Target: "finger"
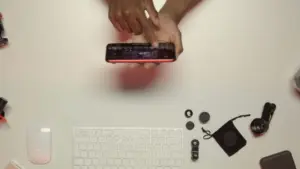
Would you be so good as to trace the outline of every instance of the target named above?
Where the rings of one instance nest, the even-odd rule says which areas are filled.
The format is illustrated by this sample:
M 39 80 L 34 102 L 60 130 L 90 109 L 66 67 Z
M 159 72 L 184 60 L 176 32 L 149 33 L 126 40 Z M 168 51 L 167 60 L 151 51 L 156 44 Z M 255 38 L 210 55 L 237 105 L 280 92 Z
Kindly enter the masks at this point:
M 181 32 L 178 32 L 177 35 L 172 36 L 170 40 L 170 41 L 174 43 L 176 52 L 176 57 L 178 57 L 183 51 L 183 46 L 182 41 Z
M 146 0 L 145 4 L 146 10 L 148 14 L 150 19 L 153 23 L 154 24 L 156 25 L 154 26 L 159 26 L 159 22 L 158 13 L 154 5 L 153 0 Z
M 145 63 L 144 66 L 147 70 L 148 69 L 154 68 L 160 64 L 158 63 Z
M 132 36 L 132 41 L 136 43 L 147 43 L 147 41 L 144 37 L 143 35 L 136 35 Z
M 142 33 L 142 28 L 140 24 L 136 19 L 134 14 L 132 14 L 128 11 L 124 13 L 125 18 L 127 23 L 129 23 L 128 27 L 129 25 L 129 27 L 135 35 L 138 35 Z
M 113 12 L 114 18 L 116 20 L 123 30 L 124 31 L 129 32 L 127 33 L 131 33 L 132 32 L 129 27 L 125 20 L 124 16 L 123 15 L 122 9 L 123 7 L 121 3 L 116 3 L 118 4 L 115 4 Z
M 138 63 L 131 63 L 127 65 L 130 67 L 128 68 L 136 68 L 142 65 Z
M 121 12 L 118 12 L 116 15 L 116 20 L 119 24 L 121 26 L 122 30 L 128 32 L 128 33 L 132 33 L 132 31 L 128 25 L 126 21 Z
M 147 40 L 155 46 L 157 46 L 157 38 L 155 34 L 155 29 L 146 17 L 145 15 L 141 14 L 140 13 L 140 18 L 139 22 L 141 23 L 143 30 L 144 35 Z
M 120 32 L 124 31 L 123 30 L 119 23 L 117 22 L 114 16 L 114 12 L 112 11 L 114 11 L 114 7 L 113 6 L 109 8 L 109 12 L 108 15 L 109 19 L 115 28 L 116 29 Z

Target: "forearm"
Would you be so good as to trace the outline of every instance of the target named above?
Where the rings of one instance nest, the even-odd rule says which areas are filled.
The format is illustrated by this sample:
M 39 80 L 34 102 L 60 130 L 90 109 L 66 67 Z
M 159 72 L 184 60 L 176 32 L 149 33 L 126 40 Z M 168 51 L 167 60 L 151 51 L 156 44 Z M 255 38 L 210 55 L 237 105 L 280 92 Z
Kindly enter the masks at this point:
M 168 15 L 174 20 L 178 23 L 180 22 L 182 18 L 186 15 L 186 13 L 198 4 L 198 3 L 203 0 L 167 0 L 166 2 L 160 11 L 160 13 Z

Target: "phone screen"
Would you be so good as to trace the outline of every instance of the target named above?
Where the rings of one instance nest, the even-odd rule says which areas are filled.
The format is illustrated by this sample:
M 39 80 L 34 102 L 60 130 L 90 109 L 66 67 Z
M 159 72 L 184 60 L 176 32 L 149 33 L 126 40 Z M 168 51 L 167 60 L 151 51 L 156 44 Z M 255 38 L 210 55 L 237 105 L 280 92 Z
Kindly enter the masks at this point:
M 109 44 L 107 45 L 106 54 L 106 61 L 112 63 L 119 63 L 138 62 L 136 63 L 143 62 L 143 63 L 150 62 L 172 62 L 176 60 L 175 52 L 175 48 L 174 44 L 168 43 L 162 43 L 156 48 L 152 47 L 152 45 L 148 43 L 134 43 L 128 44 L 116 43 L 114 44 Z

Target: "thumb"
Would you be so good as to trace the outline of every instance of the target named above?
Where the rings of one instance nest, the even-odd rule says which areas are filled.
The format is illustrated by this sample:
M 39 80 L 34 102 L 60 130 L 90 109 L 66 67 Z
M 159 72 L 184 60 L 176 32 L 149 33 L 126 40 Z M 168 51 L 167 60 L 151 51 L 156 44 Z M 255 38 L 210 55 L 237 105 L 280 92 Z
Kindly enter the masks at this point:
M 159 27 L 159 20 L 158 13 L 154 5 L 153 0 L 146 0 L 145 5 L 146 10 L 149 15 L 150 20 L 152 21 L 155 26 Z
M 183 51 L 183 47 L 181 35 L 181 32 L 178 32 L 176 35 L 172 36 L 170 40 L 174 43 L 176 52 L 176 56 L 178 59 L 178 57 Z
M 144 36 L 148 42 L 153 43 L 151 44 L 155 47 L 158 46 L 157 37 L 156 35 L 154 26 L 149 21 L 145 20 L 144 19 L 142 26 L 143 24 L 144 33 L 143 31 L 144 35 Z

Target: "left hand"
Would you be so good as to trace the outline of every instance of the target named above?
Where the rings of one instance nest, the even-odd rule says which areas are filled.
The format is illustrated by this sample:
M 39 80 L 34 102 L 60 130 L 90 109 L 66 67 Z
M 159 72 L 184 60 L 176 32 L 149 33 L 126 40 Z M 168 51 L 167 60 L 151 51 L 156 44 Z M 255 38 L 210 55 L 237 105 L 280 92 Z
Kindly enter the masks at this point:
M 178 57 L 183 51 L 182 39 L 180 30 L 179 29 L 177 24 L 172 18 L 165 14 L 159 14 L 159 25 L 160 25 L 159 29 L 155 30 L 155 34 L 158 40 L 158 42 L 170 42 L 175 44 L 176 52 L 176 57 Z M 133 35 L 132 38 L 127 41 L 129 43 L 148 43 L 148 42 L 143 34 L 141 35 Z M 147 63 L 143 65 L 146 68 L 152 68 L 158 65 L 158 63 Z M 136 67 L 141 65 L 142 64 L 135 63 L 134 64 L 130 64 L 130 67 Z

